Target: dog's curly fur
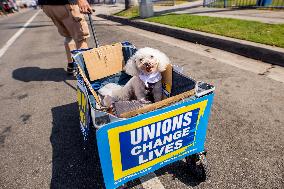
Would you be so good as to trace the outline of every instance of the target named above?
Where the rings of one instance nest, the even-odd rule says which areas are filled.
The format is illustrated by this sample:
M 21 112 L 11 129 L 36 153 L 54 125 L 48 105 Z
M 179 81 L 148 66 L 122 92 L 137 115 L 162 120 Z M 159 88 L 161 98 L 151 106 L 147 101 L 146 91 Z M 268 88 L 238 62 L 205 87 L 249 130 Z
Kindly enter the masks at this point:
M 139 74 L 149 75 L 152 74 L 165 71 L 170 62 L 169 58 L 165 54 L 158 50 L 152 48 L 146 47 L 138 50 L 127 62 L 125 68 L 125 72 L 133 77 L 127 82 L 125 86 L 120 89 L 112 90 L 111 96 L 115 101 L 120 100 L 136 100 L 147 101 L 146 96 L 147 93 L 144 82 L 140 79 Z M 160 101 L 162 98 L 162 84 L 160 79 L 154 86 L 152 91 L 154 99 L 154 102 Z

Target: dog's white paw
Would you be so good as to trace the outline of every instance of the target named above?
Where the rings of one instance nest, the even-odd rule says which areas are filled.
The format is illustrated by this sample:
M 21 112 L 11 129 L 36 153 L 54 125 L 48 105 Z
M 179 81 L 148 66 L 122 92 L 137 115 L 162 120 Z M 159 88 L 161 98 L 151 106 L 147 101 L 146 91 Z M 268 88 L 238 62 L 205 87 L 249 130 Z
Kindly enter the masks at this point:
M 107 107 L 111 107 L 114 102 L 114 100 L 111 96 L 107 95 L 106 95 L 103 100 L 103 105 Z
M 148 100 L 144 98 L 143 98 L 139 100 L 142 104 L 151 104 L 151 101 Z

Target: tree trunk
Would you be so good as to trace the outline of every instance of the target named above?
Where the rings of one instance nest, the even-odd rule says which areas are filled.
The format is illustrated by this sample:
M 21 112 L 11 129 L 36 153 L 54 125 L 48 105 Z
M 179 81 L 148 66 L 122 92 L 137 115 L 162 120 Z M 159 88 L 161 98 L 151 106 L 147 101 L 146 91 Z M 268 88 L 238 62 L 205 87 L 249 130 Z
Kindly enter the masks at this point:
M 130 0 L 125 0 L 125 10 L 129 9 L 130 7 Z
M 130 7 L 137 6 L 139 5 L 138 0 L 125 0 L 125 9 L 129 9 Z

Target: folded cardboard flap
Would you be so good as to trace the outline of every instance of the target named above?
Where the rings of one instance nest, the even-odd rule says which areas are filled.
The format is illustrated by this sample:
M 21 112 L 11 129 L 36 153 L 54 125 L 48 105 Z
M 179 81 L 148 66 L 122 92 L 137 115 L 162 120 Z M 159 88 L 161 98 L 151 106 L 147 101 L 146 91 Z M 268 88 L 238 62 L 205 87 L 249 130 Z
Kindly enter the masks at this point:
M 173 66 L 170 64 L 169 64 L 164 72 L 162 72 L 162 81 L 163 95 L 163 99 L 165 99 L 169 97 L 171 92 L 172 84 L 172 74 Z
M 103 46 L 86 51 L 82 53 L 88 73 L 91 82 L 92 81 L 99 79 L 118 73 L 122 71 L 124 66 L 124 62 L 122 48 L 122 44 L 120 43 L 115 43 L 117 44 Z
M 146 105 L 136 110 L 134 110 L 127 112 L 121 114 L 120 117 L 123 118 L 128 118 L 142 114 L 159 109 L 173 104 L 190 97 L 196 94 L 194 89 L 189 91 L 188 91 L 175 96 L 170 97 L 161 101 L 153 103 L 153 104 Z

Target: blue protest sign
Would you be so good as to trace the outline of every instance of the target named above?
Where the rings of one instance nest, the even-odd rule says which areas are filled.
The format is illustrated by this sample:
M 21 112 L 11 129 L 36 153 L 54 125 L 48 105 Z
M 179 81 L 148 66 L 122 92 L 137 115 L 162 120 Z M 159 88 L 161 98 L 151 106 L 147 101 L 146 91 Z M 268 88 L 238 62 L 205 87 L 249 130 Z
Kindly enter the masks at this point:
M 88 99 L 87 90 L 84 83 L 82 79 L 78 78 L 77 79 L 77 94 L 78 102 L 79 114 L 80 126 L 82 134 L 83 134 L 84 140 L 87 140 L 87 136 L 89 131 L 90 120 L 89 107 Z
M 101 128 L 97 132 L 97 140 L 100 158 L 105 184 L 107 189 L 116 188 L 129 181 L 154 171 L 172 162 L 182 159 L 186 156 L 204 151 L 204 146 L 209 115 L 211 106 L 213 99 L 213 93 L 206 96 L 193 100 L 183 102 L 161 109 L 124 120 L 108 124 Z

